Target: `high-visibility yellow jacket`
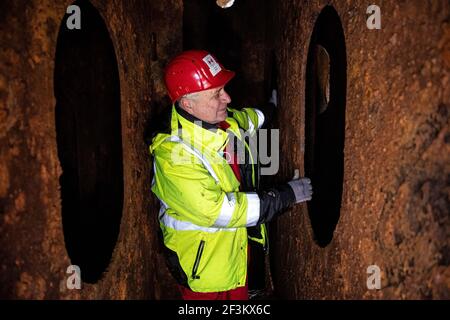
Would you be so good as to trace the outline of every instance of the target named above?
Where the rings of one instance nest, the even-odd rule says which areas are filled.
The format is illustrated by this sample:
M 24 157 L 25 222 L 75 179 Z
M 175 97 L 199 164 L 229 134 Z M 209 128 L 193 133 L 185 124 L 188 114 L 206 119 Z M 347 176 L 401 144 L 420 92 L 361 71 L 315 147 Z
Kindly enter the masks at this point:
M 207 128 L 196 122 L 182 116 L 173 105 L 170 122 L 170 130 L 165 133 L 158 133 L 153 139 L 149 151 L 154 156 L 152 190 L 161 202 L 159 220 L 165 245 L 169 253 L 169 265 L 178 282 L 197 292 L 215 292 L 228 290 L 245 285 L 247 272 L 247 245 L 248 238 L 247 227 L 258 226 L 267 221 L 267 211 L 275 212 L 286 208 L 293 200 L 289 190 L 285 189 L 278 192 L 278 205 L 267 205 L 268 200 L 273 202 L 274 196 L 262 196 L 255 192 L 245 192 L 239 191 L 240 184 L 223 155 L 224 149 L 229 140 L 229 134 L 234 135 L 244 146 L 248 147 L 239 128 L 251 135 L 264 123 L 264 114 L 257 109 L 245 108 L 240 111 L 228 108 L 229 116 L 226 120 L 230 126 L 226 131 L 216 128 Z M 260 234 L 253 239 L 265 245 L 267 241 L 265 227 L 260 227 Z M 254 188 L 257 173 L 253 164 L 251 178 Z M 268 199 L 264 205 L 261 198 Z

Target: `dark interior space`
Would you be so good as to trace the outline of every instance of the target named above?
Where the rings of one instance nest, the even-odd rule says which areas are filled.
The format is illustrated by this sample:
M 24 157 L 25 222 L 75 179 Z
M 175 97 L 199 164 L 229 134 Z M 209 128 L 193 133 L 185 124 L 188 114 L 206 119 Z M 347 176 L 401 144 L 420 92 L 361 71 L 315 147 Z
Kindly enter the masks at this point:
M 345 125 L 346 85 L 346 70 L 347 66 L 346 57 L 345 39 L 339 16 L 333 7 L 327 6 L 322 11 L 317 20 L 311 37 L 308 54 L 306 77 L 306 89 L 305 153 L 305 168 L 306 176 L 310 177 L 314 186 L 314 197 L 307 205 L 316 243 L 323 248 L 329 244 L 333 237 L 333 233 L 340 218 L 341 201 L 343 185 Z
M 263 81 L 266 37 L 265 31 L 267 10 L 266 1 L 236 1 L 231 8 L 224 9 L 220 8 L 215 1 L 187 0 L 183 2 L 184 7 L 183 16 L 183 50 L 202 49 L 213 53 L 226 68 L 235 71 L 236 75 L 226 88 L 232 99 L 231 106 L 254 105 L 260 103 L 262 98 L 268 96 L 264 91 L 264 85 Z
M 242 55 L 241 36 L 235 22 L 238 14 L 238 11 L 242 11 L 242 2 L 238 2 L 232 7 L 225 10 L 216 5 L 214 1 L 188 0 L 183 2 L 184 6 L 183 17 L 183 50 L 196 49 L 201 49 L 213 53 L 227 68 L 236 72 L 236 77 L 226 86 L 233 100 L 239 93 L 239 84 L 243 84 L 242 74 L 241 59 Z
M 56 123 L 58 155 L 63 172 L 60 178 L 64 239 L 71 263 L 80 267 L 82 280 L 90 284 L 98 281 L 107 268 L 118 237 L 123 205 L 123 177 L 121 123 L 120 92 L 119 77 L 115 52 L 106 26 L 98 11 L 87 1 L 75 1 L 82 11 L 81 30 L 66 28 L 67 13 L 63 18 L 58 35 L 55 63 L 54 83 L 56 102 Z

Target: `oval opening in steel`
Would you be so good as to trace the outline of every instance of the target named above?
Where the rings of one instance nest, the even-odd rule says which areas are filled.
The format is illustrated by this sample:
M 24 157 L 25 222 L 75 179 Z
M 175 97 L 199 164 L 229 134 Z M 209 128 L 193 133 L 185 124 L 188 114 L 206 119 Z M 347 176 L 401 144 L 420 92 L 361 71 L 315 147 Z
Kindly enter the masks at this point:
M 60 180 L 62 207 L 62 217 L 65 245 L 72 264 L 80 267 L 82 281 L 93 284 L 98 281 L 109 265 L 119 232 L 123 206 L 123 176 L 121 122 L 120 89 L 117 62 L 112 42 L 105 24 L 97 10 L 87 1 L 76 1 L 73 5 L 79 5 L 81 12 L 81 29 L 67 29 L 66 22 L 70 15 L 66 14 L 62 21 L 58 36 L 55 61 L 54 86 L 56 101 L 55 118 L 58 155 L 62 169 Z
M 335 9 L 327 5 L 320 14 L 315 24 L 309 46 L 306 73 L 305 118 L 305 175 L 311 178 L 314 190 L 313 198 L 308 204 L 308 211 L 316 243 L 323 248 L 330 243 L 335 229 L 340 217 L 340 213 L 343 185 L 345 126 L 345 117 L 347 69 L 345 38 L 340 19 Z

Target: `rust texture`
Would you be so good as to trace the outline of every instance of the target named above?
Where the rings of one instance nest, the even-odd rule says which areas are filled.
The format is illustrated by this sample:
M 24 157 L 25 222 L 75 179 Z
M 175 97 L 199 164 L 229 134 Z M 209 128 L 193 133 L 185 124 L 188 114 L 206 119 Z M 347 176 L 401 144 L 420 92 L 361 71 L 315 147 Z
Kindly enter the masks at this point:
M 277 53 L 280 64 L 279 86 L 282 112 L 280 117 L 281 139 L 281 171 L 285 178 L 291 177 L 294 168 L 303 168 L 305 99 L 304 94 L 306 64 L 309 41 L 316 20 L 324 5 L 332 5 L 338 13 L 344 30 L 347 54 L 347 91 L 344 160 L 344 181 L 340 219 L 330 244 L 323 249 L 314 243 L 306 206 L 297 208 L 278 220 L 276 227 L 274 279 L 280 297 L 295 299 L 340 298 L 429 299 L 448 299 L 450 294 L 449 243 L 450 239 L 449 204 L 449 114 L 450 110 L 449 67 L 449 27 L 450 7 L 447 1 L 383 2 L 381 6 L 382 26 L 380 30 L 369 30 L 366 26 L 367 3 L 363 1 L 310 1 L 307 6 L 301 1 L 281 1 L 275 5 Z M 381 290 L 368 290 L 366 283 L 369 276 L 366 268 L 376 264 L 381 270 Z
M 180 297 L 166 267 L 158 239 L 157 202 L 150 191 L 151 165 L 143 138 L 146 122 L 169 105 L 162 79 L 164 64 L 182 49 L 206 47 L 239 72 L 230 88 L 234 104 L 255 105 L 266 97 L 268 89 L 277 82 L 279 105 L 274 127 L 280 129 L 280 169 L 277 176 L 264 179 L 264 184 L 284 182 L 291 178 L 295 168 L 305 175 L 306 73 L 310 40 L 317 19 L 325 6 L 331 5 L 339 17 L 345 38 L 347 68 L 343 186 L 340 214 L 331 242 L 323 246 L 317 244 L 311 224 L 311 214 L 305 204 L 292 208 L 270 226 L 271 250 L 271 273 L 275 297 L 283 299 L 450 299 L 450 293 L 450 120 L 450 5 L 448 1 L 381 1 L 381 30 L 370 30 L 366 27 L 368 2 L 359 0 L 337 1 L 265 0 L 237 1 L 219 17 L 228 27 L 228 41 L 209 42 L 207 13 L 219 9 L 213 0 L 206 6 L 195 0 L 143 1 L 90 1 L 105 22 L 114 48 L 119 76 L 123 158 L 123 210 L 118 237 L 108 268 L 96 283 L 84 283 L 81 290 L 67 289 L 67 268 L 71 263 L 64 241 L 60 185 L 62 170 L 58 157 L 55 121 L 54 71 L 58 32 L 70 1 L 54 0 L 0 2 L 0 299 L 171 299 Z M 377 265 L 381 272 L 381 290 L 368 290 L 368 266 Z

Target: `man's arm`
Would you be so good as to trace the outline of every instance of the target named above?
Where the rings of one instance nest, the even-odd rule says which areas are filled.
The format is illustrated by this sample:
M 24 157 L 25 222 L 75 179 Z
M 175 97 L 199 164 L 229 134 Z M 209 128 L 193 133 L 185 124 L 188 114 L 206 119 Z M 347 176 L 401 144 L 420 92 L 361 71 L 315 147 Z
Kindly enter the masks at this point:
M 299 178 L 294 176 L 293 180 L 277 188 L 272 188 L 268 190 L 258 192 L 260 199 L 260 218 L 257 224 L 269 222 L 276 216 L 284 212 L 286 208 L 293 204 L 299 203 L 311 200 L 313 192 L 310 178 Z
M 258 195 L 254 192 L 224 192 L 219 184 L 201 162 L 197 161 L 189 155 L 184 155 L 182 150 L 178 156 L 177 161 L 173 162 L 171 150 L 163 151 L 164 147 L 160 146 L 154 158 L 155 178 L 152 190 L 160 200 L 177 213 L 173 218 L 183 221 L 187 221 L 202 227 L 235 228 L 256 225 L 259 219 L 260 203 Z
M 270 221 L 278 214 L 282 213 L 291 205 L 298 202 L 293 187 L 289 184 L 263 191 L 253 192 L 224 192 L 221 187 L 201 162 L 194 162 L 192 156 L 183 163 L 174 163 L 170 156 L 172 152 L 158 152 L 155 156 L 155 182 L 152 188 L 157 197 L 176 212 L 174 218 L 183 221 L 187 221 L 202 227 L 235 228 L 253 226 Z

